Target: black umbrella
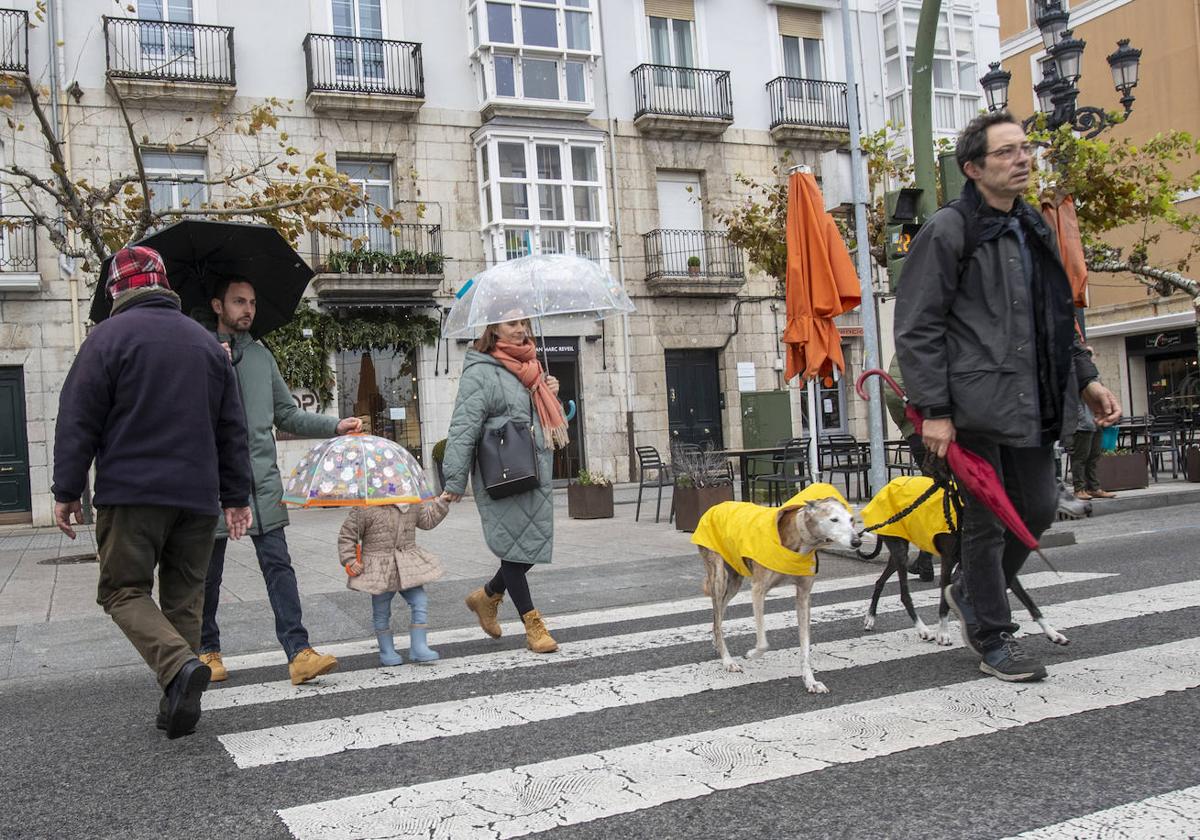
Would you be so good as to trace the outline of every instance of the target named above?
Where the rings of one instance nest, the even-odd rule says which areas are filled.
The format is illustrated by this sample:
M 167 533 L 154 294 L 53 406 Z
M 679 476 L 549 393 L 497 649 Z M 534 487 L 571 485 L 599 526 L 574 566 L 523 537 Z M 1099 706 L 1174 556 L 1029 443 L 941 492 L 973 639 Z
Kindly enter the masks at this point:
M 201 320 L 212 320 L 210 301 L 213 288 L 220 279 L 247 280 L 254 284 L 258 309 L 250 334 L 259 338 L 291 320 L 314 272 L 275 228 L 266 225 L 202 220 L 183 220 L 174 223 L 134 243 L 155 249 L 163 257 L 170 286 L 181 298 L 183 312 Z M 110 315 L 112 302 L 105 289 L 111 257 L 103 263 L 89 315 L 92 321 L 98 323 Z

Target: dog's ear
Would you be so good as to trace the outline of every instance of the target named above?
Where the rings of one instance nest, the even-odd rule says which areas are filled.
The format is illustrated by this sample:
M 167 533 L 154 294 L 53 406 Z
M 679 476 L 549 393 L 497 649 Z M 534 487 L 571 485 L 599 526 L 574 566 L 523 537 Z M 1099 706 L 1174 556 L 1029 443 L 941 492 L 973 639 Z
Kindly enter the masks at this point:
M 776 518 L 776 525 L 780 544 L 787 548 L 795 550 L 795 546 L 799 545 L 801 541 L 799 531 L 796 520 L 804 511 L 805 515 L 810 504 L 806 503 L 802 505 L 790 505 L 780 508 Z

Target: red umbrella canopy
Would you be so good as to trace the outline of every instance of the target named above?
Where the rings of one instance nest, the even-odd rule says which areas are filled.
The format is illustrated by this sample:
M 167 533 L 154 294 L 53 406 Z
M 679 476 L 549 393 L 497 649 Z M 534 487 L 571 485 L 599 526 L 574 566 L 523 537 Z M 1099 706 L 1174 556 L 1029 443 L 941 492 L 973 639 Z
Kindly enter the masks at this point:
M 785 378 L 789 380 L 798 374 L 805 380 L 817 375 L 823 379 L 832 375 L 834 365 L 844 372 L 845 362 L 841 349 L 840 336 L 832 318 L 858 306 L 861 299 L 860 285 L 851 257 L 832 217 L 825 211 L 823 198 L 812 174 L 797 172 L 790 176 L 786 226 L 787 264 L 785 291 L 787 318 L 783 341 L 787 345 Z

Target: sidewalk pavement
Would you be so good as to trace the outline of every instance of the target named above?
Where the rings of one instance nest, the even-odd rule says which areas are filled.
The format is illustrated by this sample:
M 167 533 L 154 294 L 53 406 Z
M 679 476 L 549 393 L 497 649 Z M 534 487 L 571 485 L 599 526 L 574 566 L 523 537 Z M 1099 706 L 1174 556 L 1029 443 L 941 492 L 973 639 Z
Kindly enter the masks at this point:
M 0 527 L 0 680 L 139 662 L 135 652 L 95 602 L 98 571 L 92 527 L 83 526 L 73 542 L 53 528 Z M 695 594 L 699 579 L 691 537 L 668 523 L 671 488 L 664 488 L 660 522 L 653 521 L 658 488 L 645 489 L 639 521 L 635 521 L 637 484 L 622 484 L 614 489 L 614 519 L 574 520 L 567 517 L 565 489 L 555 491 L 556 528 L 553 564 L 536 572 L 533 588 L 536 602 L 548 613 L 556 606 L 563 612 L 602 606 L 622 590 L 638 588 L 644 566 L 679 577 L 681 597 Z M 371 635 L 369 601 L 361 594 L 348 591 L 336 551 L 337 534 L 346 512 L 334 509 L 294 510 L 286 532 L 303 601 L 305 622 L 315 645 Z M 468 617 L 458 606 L 462 597 L 493 575 L 498 563 L 486 547 L 473 501 L 467 496 L 433 531 L 418 531 L 417 542 L 441 558 L 446 577 L 431 586 L 431 628 L 462 625 Z M 241 653 L 277 649 L 263 580 L 249 538 L 228 544 L 220 613 L 224 649 Z M 1122 492 L 1117 499 L 1094 502 L 1094 515 L 1200 502 L 1200 484 L 1169 480 L 1143 490 Z M 862 574 L 862 561 L 835 555 L 822 564 L 822 576 Z M 1059 545 L 1069 536 L 1070 522 L 1055 524 L 1056 539 L 1046 545 Z M 401 612 L 395 626 L 404 624 Z

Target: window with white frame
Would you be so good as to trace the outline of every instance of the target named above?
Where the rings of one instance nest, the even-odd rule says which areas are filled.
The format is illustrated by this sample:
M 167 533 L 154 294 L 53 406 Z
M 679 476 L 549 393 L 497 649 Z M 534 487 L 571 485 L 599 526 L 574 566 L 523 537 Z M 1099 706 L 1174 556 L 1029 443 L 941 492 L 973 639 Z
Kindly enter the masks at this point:
M 141 156 L 151 191 L 150 208 L 152 212 L 181 208 L 197 208 L 207 200 L 206 171 L 206 155 L 201 152 L 176 151 L 172 152 L 143 150 Z
M 331 0 L 331 11 L 333 34 L 340 37 L 334 44 L 334 68 L 339 79 L 360 79 L 377 81 L 385 77 L 383 44 L 377 42 L 384 37 L 381 0 Z
M 357 160 L 338 157 L 337 171 L 346 175 L 352 184 L 361 190 L 366 200 L 365 204 L 354 211 L 353 217 L 345 217 L 339 221 L 340 230 L 355 240 L 361 240 L 365 249 L 392 253 L 394 241 L 390 231 L 378 221 L 374 211 L 378 207 L 388 211 L 392 206 L 392 178 L 390 162 L 375 160 Z
M 597 0 L 470 0 L 468 11 L 476 62 L 482 71 L 483 97 L 486 102 L 514 100 L 540 104 L 560 103 L 581 109 L 590 108 L 593 98 L 593 78 L 595 62 L 599 54 L 595 16 Z
M 781 51 L 783 62 L 783 75 L 788 78 L 785 89 L 787 96 L 793 99 L 804 98 L 819 102 L 824 100 L 823 85 L 811 83 L 825 80 L 823 37 L 823 16 L 821 11 L 788 7 L 777 7 L 777 19 L 781 42 Z
M 953 134 L 979 112 L 982 106 L 980 94 L 975 47 L 974 27 L 971 14 L 950 7 L 940 14 L 934 42 L 933 75 L 933 121 L 935 132 L 945 135 Z M 920 5 L 900 4 L 884 12 L 882 16 L 883 51 L 885 84 L 888 94 L 888 119 L 897 127 L 904 126 L 909 105 L 916 37 L 920 14 Z
M 194 34 L 190 27 L 170 27 L 143 22 L 138 28 L 138 35 L 142 61 L 145 69 L 158 69 L 169 64 L 177 68 L 181 64 L 195 61 Z M 165 23 L 189 24 L 194 22 L 193 0 L 138 0 L 136 8 L 137 17 L 143 21 L 155 21 Z
M 594 140 L 529 137 L 496 134 L 482 138 L 477 145 L 481 195 L 482 222 L 489 261 L 501 261 L 533 253 L 573 254 L 599 260 L 604 258 L 608 229 L 602 167 L 603 144 Z

